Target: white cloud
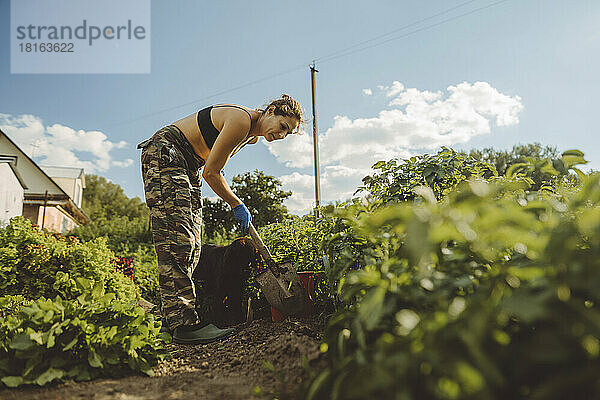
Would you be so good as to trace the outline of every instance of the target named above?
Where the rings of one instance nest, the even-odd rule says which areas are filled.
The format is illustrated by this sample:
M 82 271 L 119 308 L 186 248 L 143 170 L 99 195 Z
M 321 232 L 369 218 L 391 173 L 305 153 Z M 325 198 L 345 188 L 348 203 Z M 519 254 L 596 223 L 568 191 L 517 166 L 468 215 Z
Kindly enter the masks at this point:
M 362 89 L 362 91 L 364 95 L 371 96 L 373 93 L 371 89 L 369 88 L 364 88 L 366 89 Z
M 122 161 L 112 161 L 112 165 L 117 166 L 115 167 L 125 168 L 130 166 L 134 163 L 133 159 L 126 159 Z
M 520 97 L 503 94 L 486 82 L 464 83 L 447 87 L 445 91 L 431 91 L 407 88 L 399 81 L 394 81 L 391 86 L 376 86 L 388 99 L 388 109 L 381 110 L 376 116 L 352 119 L 346 116 L 335 116 L 332 126 L 319 136 L 322 198 L 326 201 L 344 200 L 349 197 L 360 183 L 360 179 L 370 173 L 370 168 L 376 161 L 394 158 L 406 158 L 423 150 L 434 151 L 441 146 L 451 146 L 468 141 L 475 136 L 489 134 L 493 122 L 497 127 L 519 124 L 518 114 L 524 109 Z M 306 168 L 312 166 L 312 135 L 304 134 L 291 137 L 284 141 L 267 143 L 270 152 L 282 163 L 291 168 Z M 280 178 L 285 189 L 294 191 L 293 197 L 286 204 L 292 212 L 302 213 L 308 211 L 314 202 L 312 176 L 295 172 Z
M 124 140 L 117 143 L 109 141 L 104 133 L 96 131 L 75 130 L 67 126 L 56 124 L 45 126 L 40 118 L 26 114 L 18 116 L 14 116 L 7 114 L 0 114 L 0 127 L 19 147 L 39 164 L 59 166 L 82 167 L 88 172 L 106 171 L 113 166 L 124 168 L 133 165 L 133 159 L 128 159 L 117 161 L 113 160 L 110 152 L 114 149 L 124 148 L 127 144 Z
M 308 212 L 314 205 L 314 176 L 312 175 L 301 174 L 297 172 L 293 172 L 292 174 L 278 177 L 282 184 L 283 189 L 292 191 L 292 196 L 286 200 L 285 204 L 290 212 L 300 214 Z
M 320 174 L 321 201 L 323 205 L 336 200 L 343 200 L 351 198 L 362 178 L 371 172 L 369 169 L 358 169 L 341 166 L 326 166 Z M 290 212 L 301 214 L 309 212 L 315 206 L 314 185 L 314 174 L 303 174 L 294 171 L 292 174 L 281 176 L 277 178 L 282 182 L 283 189 L 292 191 L 292 196 L 286 201 L 286 205 Z
M 270 152 L 276 156 L 279 162 L 282 162 L 286 167 L 295 168 L 301 168 L 308 167 L 313 165 L 313 147 L 312 134 L 310 134 L 305 131 L 302 131 L 298 134 L 289 135 L 285 140 L 275 141 L 268 143 L 261 141 L 263 143 L 269 148 Z
M 378 89 L 385 91 L 387 93 L 385 93 L 387 97 L 391 97 L 395 96 L 400 93 L 404 90 L 404 86 L 401 82 L 397 81 L 393 81 L 391 86 L 386 86 L 378 85 Z

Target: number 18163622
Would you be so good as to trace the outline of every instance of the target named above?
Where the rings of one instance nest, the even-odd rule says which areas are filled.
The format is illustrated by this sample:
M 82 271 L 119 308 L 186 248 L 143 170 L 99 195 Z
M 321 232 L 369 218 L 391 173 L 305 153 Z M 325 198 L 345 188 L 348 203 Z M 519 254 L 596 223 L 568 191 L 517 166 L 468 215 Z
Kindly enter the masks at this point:
M 74 52 L 74 43 L 70 42 L 50 43 L 39 43 L 35 42 L 33 43 L 19 43 L 19 47 L 21 52 L 28 53 L 34 52 L 36 53 L 40 52 L 57 53 L 70 53 Z

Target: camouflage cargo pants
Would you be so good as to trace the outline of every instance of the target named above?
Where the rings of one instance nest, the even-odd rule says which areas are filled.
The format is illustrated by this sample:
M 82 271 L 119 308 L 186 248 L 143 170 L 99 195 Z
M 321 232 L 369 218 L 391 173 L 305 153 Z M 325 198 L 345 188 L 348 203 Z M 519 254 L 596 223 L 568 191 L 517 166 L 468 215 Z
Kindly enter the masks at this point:
M 171 331 L 179 325 L 199 323 L 199 318 L 196 309 L 196 289 L 191 278 L 200 258 L 201 246 L 201 237 L 202 209 L 200 163 L 190 156 L 191 145 L 177 128 L 171 125 L 161 129 L 150 139 L 137 146 L 142 149 L 141 161 L 146 201 L 150 211 L 153 238 L 158 259 L 159 277 L 159 286 L 162 303 L 162 313 Z

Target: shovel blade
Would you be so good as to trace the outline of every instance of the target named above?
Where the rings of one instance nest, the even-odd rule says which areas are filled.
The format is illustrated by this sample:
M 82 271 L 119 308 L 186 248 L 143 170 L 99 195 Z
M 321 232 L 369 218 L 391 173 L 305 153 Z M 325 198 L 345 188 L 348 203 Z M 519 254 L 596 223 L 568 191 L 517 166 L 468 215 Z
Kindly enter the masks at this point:
M 262 273 L 256 276 L 256 280 L 260 286 L 268 302 L 278 311 L 287 316 L 294 315 L 300 315 L 303 310 L 307 294 L 296 273 L 291 263 L 286 263 L 278 266 L 279 272 L 278 277 L 269 269 Z M 283 289 L 288 287 L 288 291 Z

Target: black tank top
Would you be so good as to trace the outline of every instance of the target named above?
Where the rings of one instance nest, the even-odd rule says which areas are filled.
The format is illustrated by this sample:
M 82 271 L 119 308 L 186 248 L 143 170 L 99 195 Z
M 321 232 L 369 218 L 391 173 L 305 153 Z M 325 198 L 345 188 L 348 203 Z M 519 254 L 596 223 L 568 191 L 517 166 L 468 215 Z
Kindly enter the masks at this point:
M 198 111 L 197 118 L 198 126 L 203 137 L 205 142 L 210 150 L 213 146 L 220 132 L 216 129 L 211 119 L 210 114 L 212 108 L 233 107 L 241 109 L 248 113 L 251 120 L 251 114 L 245 109 L 241 107 L 234 105 L 218 105 L 214 106 L 210 106 Z M 234 154 L 249 141 L 247 137 L 241 146 L 236 147 L 233 153 Z

